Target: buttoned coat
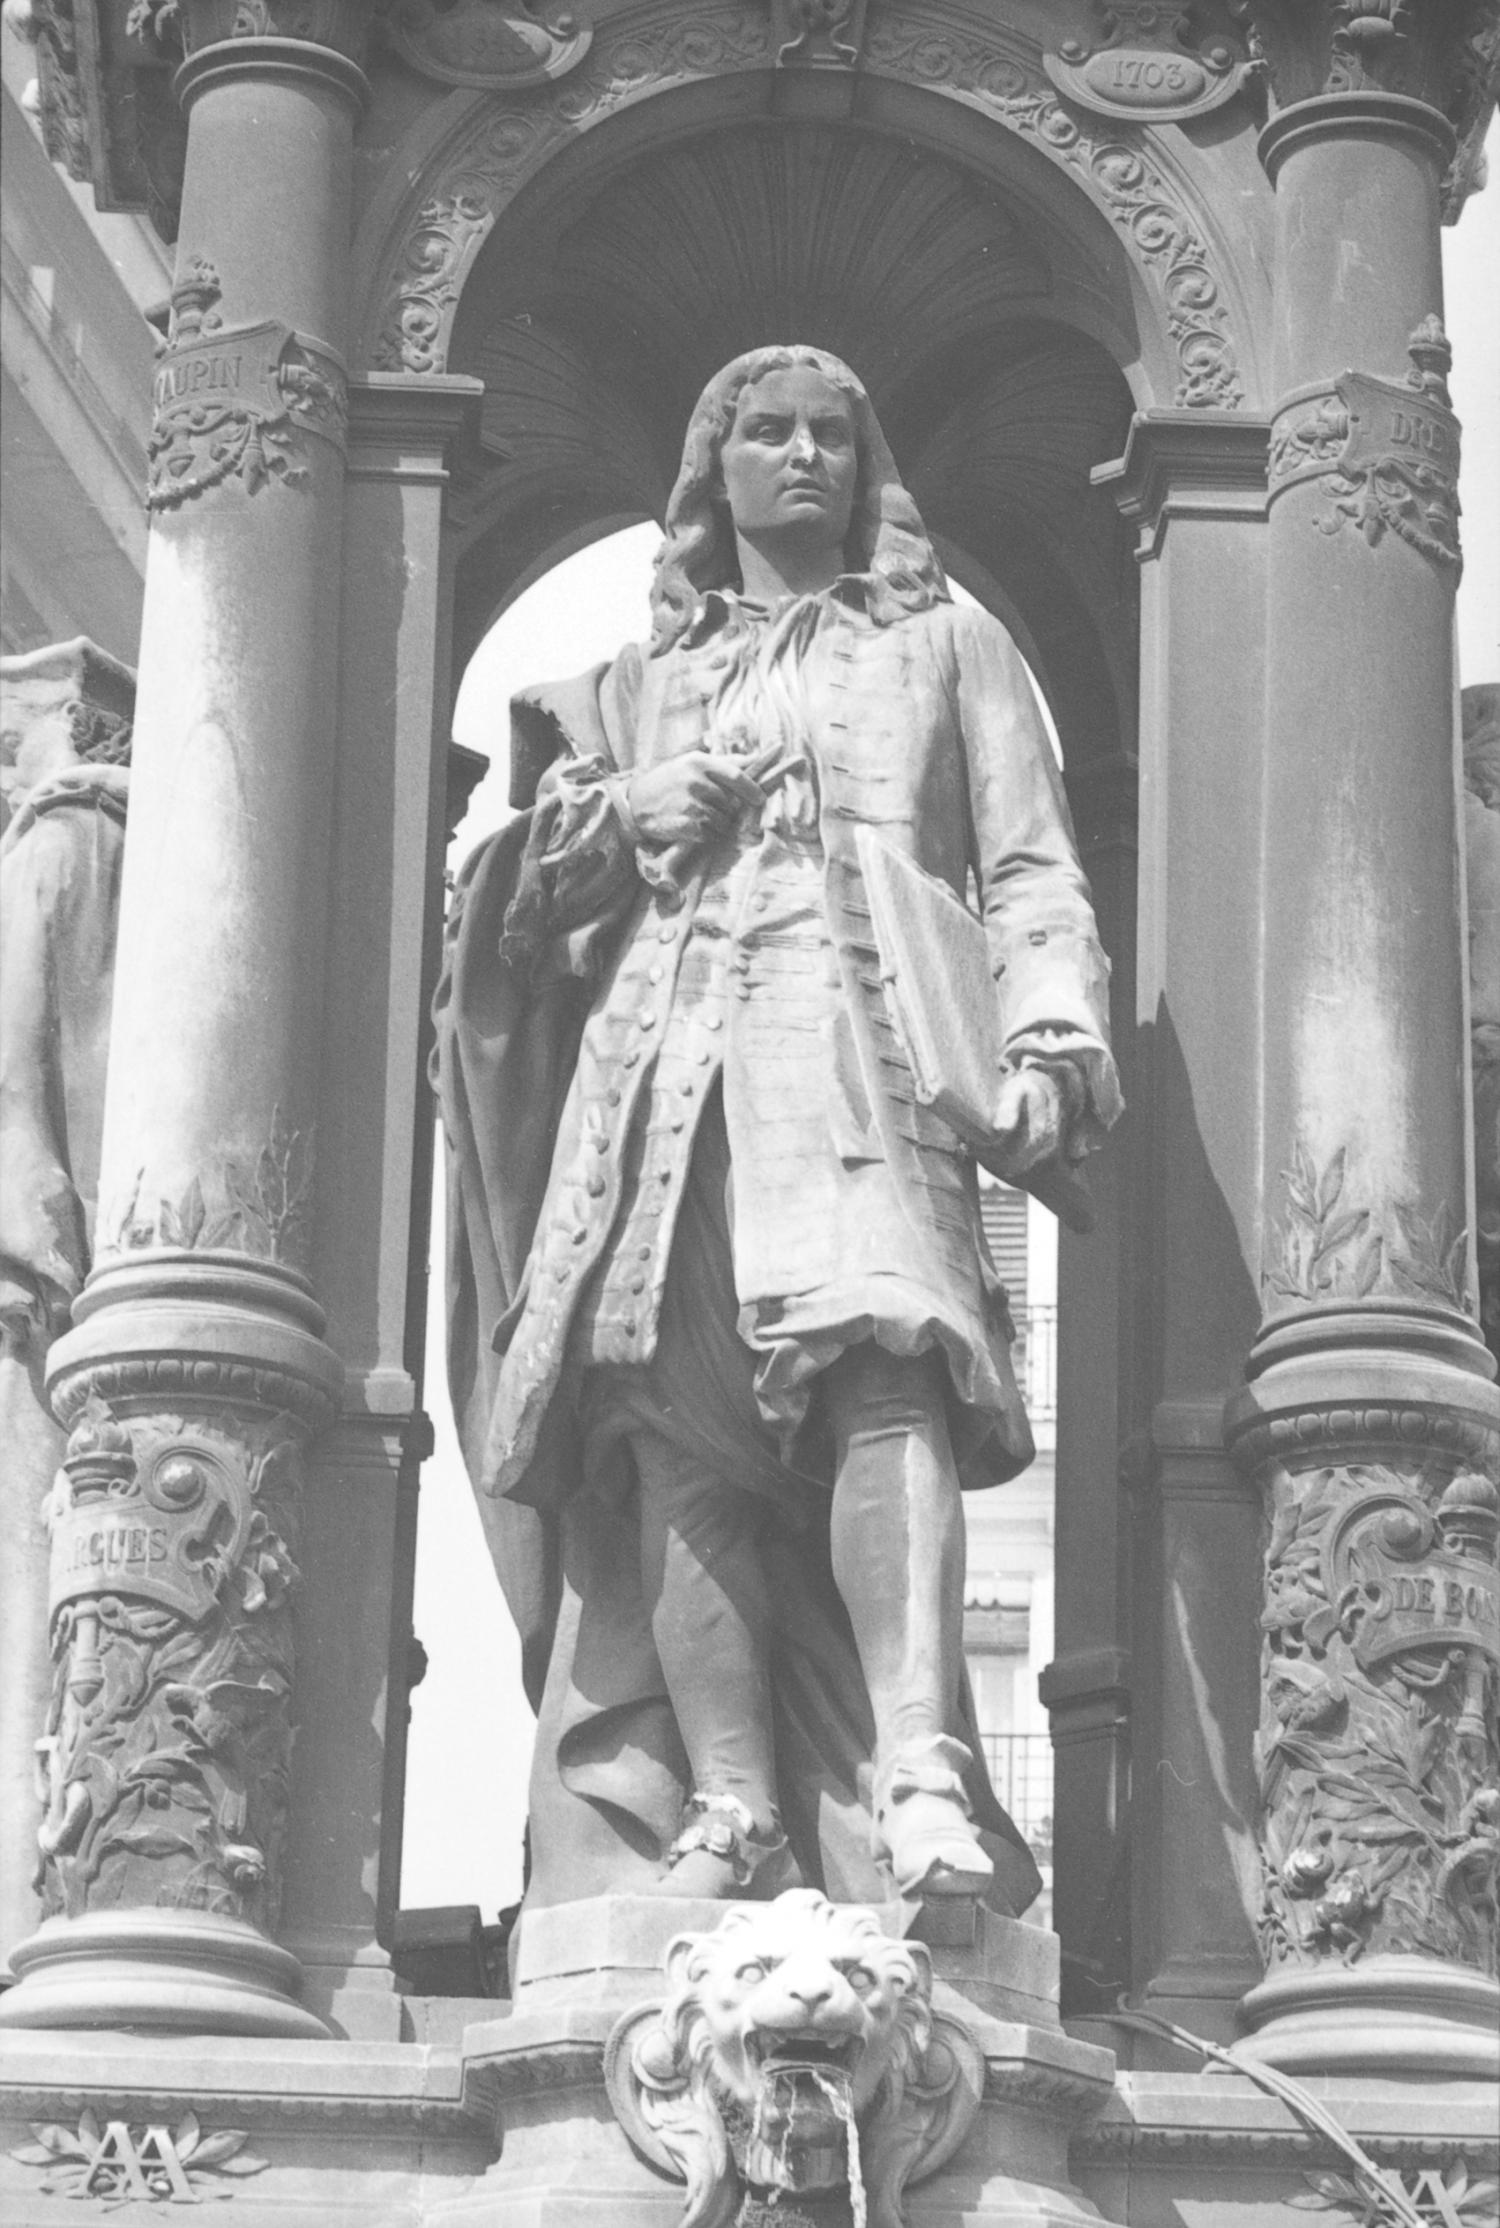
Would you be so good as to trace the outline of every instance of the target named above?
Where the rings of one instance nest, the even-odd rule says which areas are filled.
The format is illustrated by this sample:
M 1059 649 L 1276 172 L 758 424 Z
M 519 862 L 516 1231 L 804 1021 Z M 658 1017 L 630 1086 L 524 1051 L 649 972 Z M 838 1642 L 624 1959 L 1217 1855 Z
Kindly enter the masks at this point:
M 490 1488 L 545 1506 L 573 1481 L 549 1454 L 548 1423 L 586 1305 L 589 1361 L 624 1364 L 650 1359 L 682 1188 L 708 1083 L 721 1074 L 734 1173 L 734 1248 L 741 1337 L 757 1352 L 759 1405 L 790 1455 L 817 1373 L 846 1346 L 870 1336 L 897 1353 L 941 1349 L 951 1381 L 950 1422 L 965 1484 L 991 1484 L 1025 1466 L 1033 1449 L 1009 1360 L 1010 1318 L 983 1245 L 973 1160 L 938 1116 L 921 1103 L 887 1008 L 855 837 L 867 825 L 962 897 L 972 892 L 987 928 L 1003 1041 L 1014 1058 L 1072 1062 L 1097 1128 L 1115 1111 L 1104 1015 L 1107 975 L 1056 769 L 1025 670 L 1004 631 L 984 613 L 943 603 L 881 626 L 870 617 L 857 578 L 811 603 L 796 652 L 798 737 L 812 764 L 812 840 L 742 829 L 732 845 L 665 864 L 633 847 L 617 808 L 615 779 L 710 742 L 735 629 L 733 607 L 712 597 L 684 641 L 657 659 L 634 647 L 597 675 L 521 702 L 516 773 L 521 799 L 536 790 L 528 860 L 507 925 L 517 937 L 530 907 L 532 985 L 545 998 L 549 978 L 592 988 L 525 1265 L 492 1335 L 502 1357 L 481 1467 Z

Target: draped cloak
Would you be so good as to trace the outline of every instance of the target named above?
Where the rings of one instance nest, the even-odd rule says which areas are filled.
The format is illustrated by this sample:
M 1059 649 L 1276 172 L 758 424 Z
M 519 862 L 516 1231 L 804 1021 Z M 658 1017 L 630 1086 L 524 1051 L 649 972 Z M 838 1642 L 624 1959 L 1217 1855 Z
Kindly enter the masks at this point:
M 778 1624 L 771 1648 L 778 1780 L 785 1828 L 806 1877 L 842 1900 L 881 1900 L 889 1891 L 868 1853 L 873 1724 L 847 1616 L 828 1567 L 828 1454 L 819 1439 L 816 1377 L 843 1348 L 869 1338 L 900 1354 L 937 1349 L 946 1365 L 950 1430 L 964 1485 L 989 1485 L 1022 1469 L 1033 1451 L 1009 1361 L 1010 1320 L 981 1236 L 973 1162 L 915 1093 L 884 1003 L 854 837 L 867 824 L 963 895 L 972 874 L 989 937 L 1009 1057 L 1069 1069 L 1080 1132 L 1101 1135 L 1119 1107 L 1104 1025 L 1107 976 L 1053 761 L 1023 667 L 995 621 L 945 604 L 878 626 L 856 577 L 768 622 L 717 595 L 663 658 L 630 647 L 610 667 L 516 700 L 512 768 L 518 818 L 474 855 L 461 876 L 438 997 L 436 1070 L 449 1146 L 450 1381 L 462 1440 L 500 1577 L 521 1632 L 527 1691 L 540 1715 L 531 1807 L 533 1906 L 651 1882 L 691 1788 L 642 1599 L 634 1479 L 624 1432 L 599 1427 L 598 1384 L 641 1384 L 716 1278 L 737 1306 L 761 1445 L 719 1471 L 767 1496 L 761 1543 Z M 620 777 L 702 746 L 740 753 L 767 787 L 767 806 L 714 848 L 655 850 L 631 840 Z M 1035 1867 L 975 1762 L 968 1793 L 997 1868 L 996 1901 L 1020 1910 L 1036 1891 Z M 693 1197 L 716 1133 L 701 1126 L 711 1090 L 721 1093 L 732 1194 L 722 1263 Z M 712 1462 L 715 1426 L 704 1400 L 674 1403 L 691 1443 Z M 672 1237 L 692 1229 L 692 1259 L 674 1265 Z M 967 1696 L 957 1731 L 978 1749 Z

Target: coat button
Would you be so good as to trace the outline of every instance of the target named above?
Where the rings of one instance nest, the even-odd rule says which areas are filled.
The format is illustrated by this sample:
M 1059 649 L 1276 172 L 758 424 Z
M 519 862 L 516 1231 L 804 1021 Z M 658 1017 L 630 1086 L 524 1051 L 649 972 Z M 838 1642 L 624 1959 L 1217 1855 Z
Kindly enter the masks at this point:
M 663 978 L 663 970 L 660 964 L 653 964 L 648 971 L 648 980 L 654 984 L 660 983 Z
M 629 1288 L 633 1294 L 641 1294 L 645 1288 L 645 1277 L 638 1275 L 631 1279 Z
M 604 1178 L 596 1175 L 588 1180 L 587 1189 L 590 1196 L 596 1198 L 602 1196 L 607 1188 Z

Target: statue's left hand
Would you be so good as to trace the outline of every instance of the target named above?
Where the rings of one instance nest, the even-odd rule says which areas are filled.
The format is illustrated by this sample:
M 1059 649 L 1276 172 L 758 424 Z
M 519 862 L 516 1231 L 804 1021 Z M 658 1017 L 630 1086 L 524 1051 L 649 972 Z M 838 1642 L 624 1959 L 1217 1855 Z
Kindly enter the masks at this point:
M 992 1123 L 997 1135 L 997 1157 L 1003 1161 L 1007 1174 L 1013 1178 L 1047 1160 L 1058 1157 L 1063 1150 L 1070 1111 L 1063 1087 L 1057 1076 L 1043 1068 L 1022 1068 L 1009 1075 L 1001 1086 Z

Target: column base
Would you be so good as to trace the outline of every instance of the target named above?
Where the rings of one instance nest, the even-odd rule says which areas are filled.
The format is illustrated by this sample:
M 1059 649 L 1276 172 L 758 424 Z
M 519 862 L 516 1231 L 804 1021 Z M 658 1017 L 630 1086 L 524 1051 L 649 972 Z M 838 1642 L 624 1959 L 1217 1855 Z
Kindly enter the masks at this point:
M 1251 2031 L 1237 2046 L 1237 2055 L 1293 2073 L 1444 2077 L 1448 2079 L 1500 2079 L 1500 1982 L 1436 1959 L 1388 1954 L 1334 1969 L 1278 1973 L 1249 1992 L 1240 2010 Z
M 0 1998 L 0 2029 L 138 2029 L 229 2035 L 325 2040 L 330 2029 L 298 2001 L 302 1977 L 296 1958 L 245 1923 L 197 1912 L 147 1908 L 88 1914 L 77 1919 L 50 1919 L 11 1955 L 17 1983 Z

